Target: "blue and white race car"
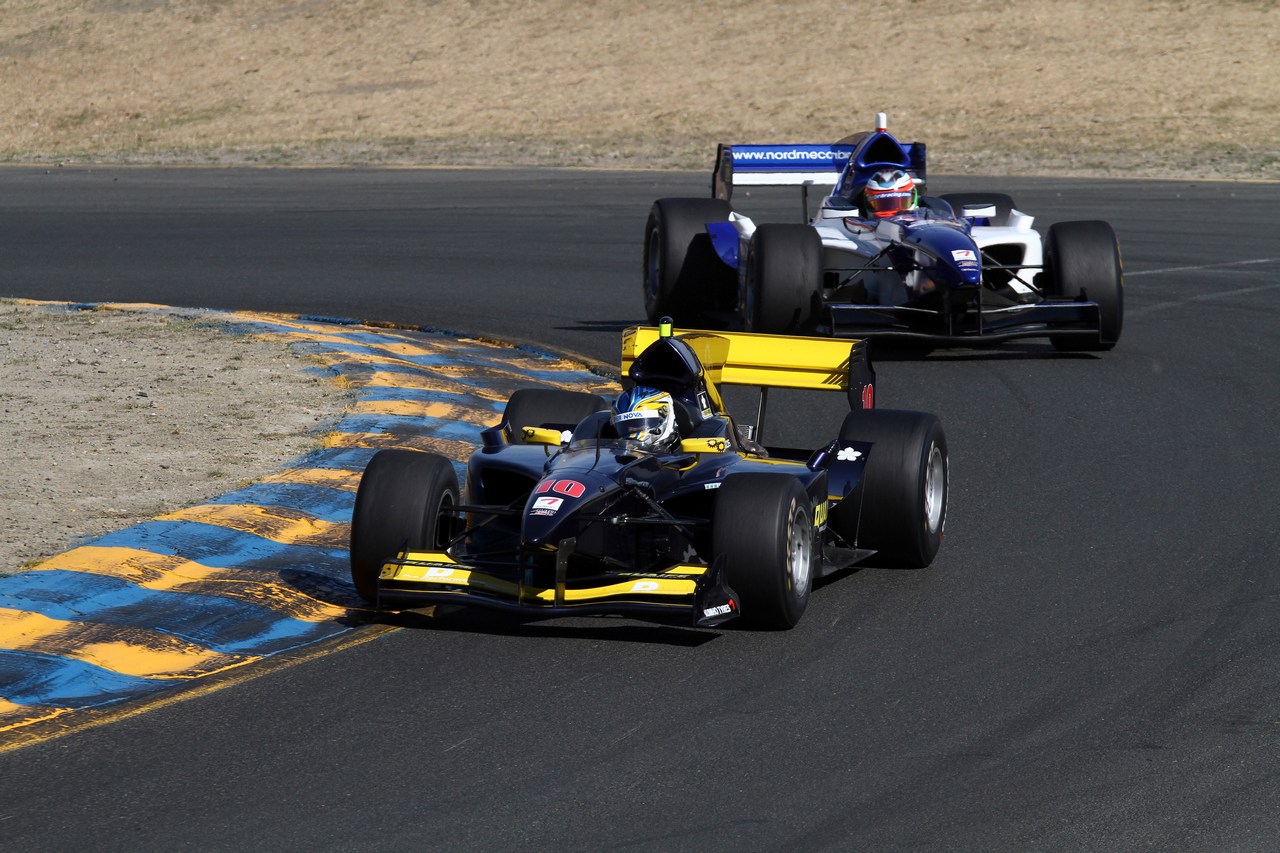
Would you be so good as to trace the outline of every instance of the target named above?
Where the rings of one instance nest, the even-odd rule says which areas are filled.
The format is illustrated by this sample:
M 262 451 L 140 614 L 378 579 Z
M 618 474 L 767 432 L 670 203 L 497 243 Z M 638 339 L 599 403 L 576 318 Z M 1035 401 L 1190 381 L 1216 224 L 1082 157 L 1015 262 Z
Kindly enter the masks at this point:
M 671 316 L 682 324 L 770 333 L 902 338 L 931 344 L 962 344 L 1046 336 L 1058 350 L 1109 350 L 1119 341 L 1123 318 L 1122 264 L 1114 229 L 1102 220 L 1054 223 L 1043 237 L 1008 195 L 991 192 L 926 196 L 926 145 L 900 142 L 887 131 L 885 113 L 878 113 L 876 130 L 856 134 L 831 145 L 720 145 L 713 174 L 711 198 L 664 198 L 654 202 L 646 227 L 644 254 L 644 302 L 650 320 Z M 734 186 L 796 186 L 802 190 L 803 223 L 757 223 L 730 207 Z M 808 187 L 832 187 L 811 217 Z

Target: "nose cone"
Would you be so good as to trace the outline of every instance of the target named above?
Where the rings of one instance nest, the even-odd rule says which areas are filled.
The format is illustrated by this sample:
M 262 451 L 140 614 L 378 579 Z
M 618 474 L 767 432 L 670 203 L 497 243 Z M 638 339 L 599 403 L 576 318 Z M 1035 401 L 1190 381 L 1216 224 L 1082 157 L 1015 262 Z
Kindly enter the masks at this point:
M 982 276 L 982 270 L 979 262 L 975 260 L 973 262 L 963 261 L 957 262 L 954 269 L 957 274 L 958 284 L 966 286 L 976 286 L 981 284 Z
M 975 286 L 980 285 L 982 280 L 981 252 L 971 238 L 961 230 L 945 225 L 931 225 L 911 230 L 910 240 L 921 248 L 929 260 L 921 265 L 931 272 L 930 277 L 952 287 Z
M 566 536 L 576 535 L 579 529 L 578 518 L 584 507 L 618 488 L 613 480 L 595 471 L 578 470 L 550 474 L 538 483 L 526 502 L 522 526 L 522 541 L 528 545 L 553 545 Z

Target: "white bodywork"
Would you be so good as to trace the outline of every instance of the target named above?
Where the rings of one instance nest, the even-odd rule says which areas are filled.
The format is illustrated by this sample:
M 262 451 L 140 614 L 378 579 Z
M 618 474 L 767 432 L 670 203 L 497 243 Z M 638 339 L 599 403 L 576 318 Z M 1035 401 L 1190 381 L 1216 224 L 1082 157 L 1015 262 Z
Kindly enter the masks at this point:
M 901 239 L 903 225 L 891 219 L 877 221 L 850 217 L 847 205 L 829 205 L 829 198 L 823 200 L 816 217 L 810 220 L 820 238 L 824 248 L 850 252 L 864 256 L 873 256 L 894 239 Z M 1008 286 L 1020 294 L 1036 293 L 1030 283 L 1043 263 L 1042 236 L 1032 228 L 1034 217 L 1014 209 L 1010 214 L 1008 224 L 999 226 L 981 225 L 972 226 L 970 234 L 979 248 L 984 250 L 997 246 L 1013 245 L 1019 247 L 1023 267 L 1014 272 Z M 728 219 L 739 233 L 742 258 L 757 225 L 748 217 L 735 212 Z

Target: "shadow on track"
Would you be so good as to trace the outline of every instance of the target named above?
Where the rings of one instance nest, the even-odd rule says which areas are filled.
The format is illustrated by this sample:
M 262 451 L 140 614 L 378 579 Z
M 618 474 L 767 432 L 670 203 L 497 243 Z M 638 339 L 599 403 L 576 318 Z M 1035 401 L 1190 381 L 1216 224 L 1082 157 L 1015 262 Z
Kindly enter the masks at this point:
M 493 612 L 475 608 L 436 606 L 433 613 L 426 609 L 382 614 L 371 622 L 407 629 L 485 634 L 510 637 L 544 638 L 548 637 L 589 641 L 610 641 L 690 647 L 701 646 L 720 637 L 719 632 L 669 625 L 637 623 L 633 621 L 603 617 L 561 617 L 554 619 L 523 618 L 518 615 Z

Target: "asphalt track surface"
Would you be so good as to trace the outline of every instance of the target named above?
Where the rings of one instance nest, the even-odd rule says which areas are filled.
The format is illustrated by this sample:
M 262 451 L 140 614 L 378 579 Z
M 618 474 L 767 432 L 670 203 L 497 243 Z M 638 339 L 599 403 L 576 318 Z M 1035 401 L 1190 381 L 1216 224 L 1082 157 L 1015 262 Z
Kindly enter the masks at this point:
M 266 670 L 261 677 L 0 756 L 0 840 L 13 849 L 243 850 L 449 849 L 633 850 L 1080 849 L 1274 850 L 1280 841 L 1280 577 L 1280 456 L 1275 429 L 1280 388 L 1280 189 L 1276 185 L 935 177 L 932 191 L 1005 190 L 1044 224 L 1064 219 L 1107 218 L 1119 233 L 1127 269 L 1125 336 L 1111 354 L 1059 357 L 1043 342 L 879 358 L 879 404 L 939 412 L 950 438 L 952 489 L 946 543 L 930 570 L 861 569 L 817 588 L 802 624 L 788 633 L 680 630 L 605 618 L 519 623 L 464 611 L 392 620 L 403 629 Z M 380 319 L 533 340 L 613 362 L 621 327 L 640 320 L 640 234 L 653 197 L 704 194 L 704 175 L 564 172 L 0 169 L 0 295 L 75 301 L 131 301 Z M 827 441 L 840 421 L 836 399 L 773 399 L 766 439 L 801 447 Z M 758 192 L 739 207 L 780 219 L 795 216 L 795 197 Z

